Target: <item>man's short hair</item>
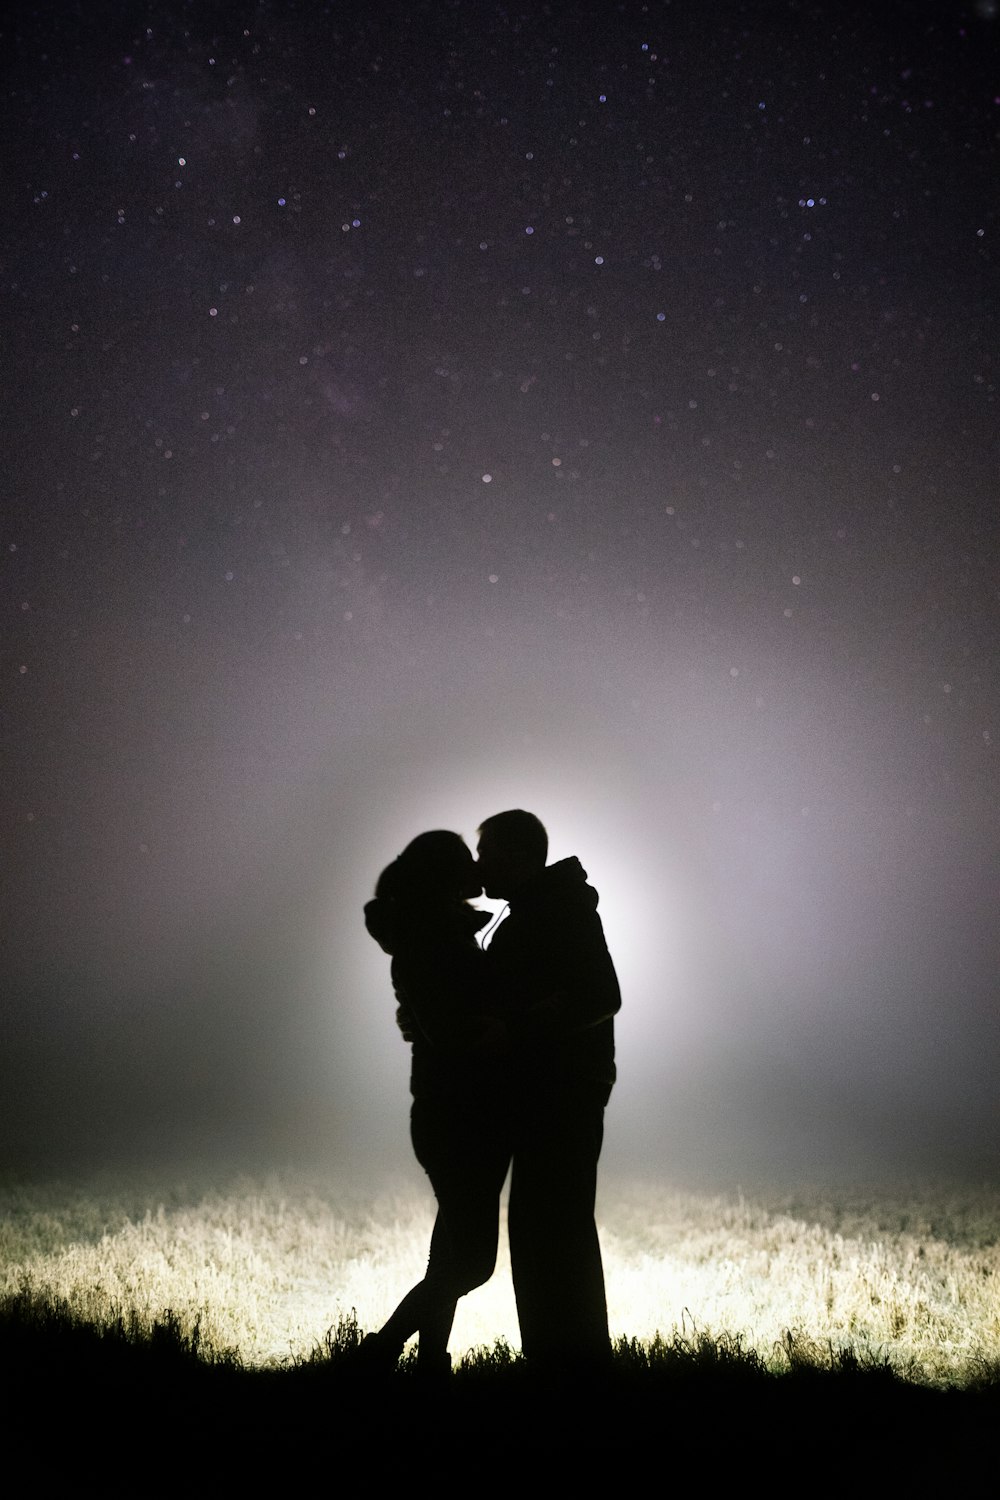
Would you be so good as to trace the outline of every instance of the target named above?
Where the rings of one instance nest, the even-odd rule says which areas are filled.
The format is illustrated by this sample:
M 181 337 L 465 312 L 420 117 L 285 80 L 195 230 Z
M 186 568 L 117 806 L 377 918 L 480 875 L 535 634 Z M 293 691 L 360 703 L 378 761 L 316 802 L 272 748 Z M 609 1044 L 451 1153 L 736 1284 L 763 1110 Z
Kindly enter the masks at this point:
M 486 834 L 506 853 L 518 854 L 544 867 L 548 852 L 548 837 L 544 825 L 534 814 L 520 809 L 513 809 L 491 816 L 478 829 L 479 836 Z

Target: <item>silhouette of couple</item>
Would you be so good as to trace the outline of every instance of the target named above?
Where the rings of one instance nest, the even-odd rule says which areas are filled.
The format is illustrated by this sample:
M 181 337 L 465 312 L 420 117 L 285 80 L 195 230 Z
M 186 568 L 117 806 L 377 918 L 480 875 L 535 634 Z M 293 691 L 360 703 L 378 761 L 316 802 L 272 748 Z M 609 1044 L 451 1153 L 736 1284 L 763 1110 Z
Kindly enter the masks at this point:
M 419 1331 L 418 1370 L 430 1375 L 450 1370 L 447 1346 L 458 1298 L 490 1279 L 498 1244 L 499 1198 L 508 1170 L 512 1169 L 508 1218 L 512 1274 L 524 1355 L 534 1368 L 555 1370 L 605 1365 L 610 1353 L 602 1261 L 594 1217 L 597 1165 L 603 1137 L 603 1113 L 615 1078 L 613 1016 L 621 1006 L 618 983 L 597 910 L 597 894 L 576 857 L 547 866 L 547 831 L 535 815 L 515 809 L 489 818 L 479 830 L 478 864 L 459 834 L 441 831 L 422 834 L 382 873 L 364 915 L 369 932 L 390 955 L 399 1029 L 412 1046 L 411 1133 L 415 1154 L 431 1180 L 438 1206 L 425 1277 L 405 1297 L 382 1328 L 362 1341 L 361 1356 L 373 1368 L 393 1368 L 408 1338 Z M 467 903 L 481 893 L 507 901 L 509 910 L 484 949 L 476 938 L 490 918 Z

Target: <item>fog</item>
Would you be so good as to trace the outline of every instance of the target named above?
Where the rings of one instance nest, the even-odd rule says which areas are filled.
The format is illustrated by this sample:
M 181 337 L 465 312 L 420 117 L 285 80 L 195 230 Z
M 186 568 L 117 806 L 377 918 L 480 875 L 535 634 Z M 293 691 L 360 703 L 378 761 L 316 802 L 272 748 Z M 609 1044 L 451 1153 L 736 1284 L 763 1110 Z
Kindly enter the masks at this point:
M 563 671 L 540 680 L 528 657 L 477 667 L 441 643 L 437 663 L 452 657 L 445 693 L 424 678 L 381 684 L 372 665 L 372 703 L 351 706 L 317 682 L 272 683 L 251 708 L 234 701 L 207 756 L 177 770 L 153 817 L 149 790 L 140 827 L 99 783 L 81 803 L 109 816 L 78 820 L 44 896 L 18 923 L 22 962 L 10 1012 L 14 1082 L 5 1099 L 5 1135 L 18 1157 L 233 1157 L 251 1167 L 305 1159 L 363 1172 L 369 1153 L 388 1166 L 406 1159 L 407 1049 L 396 1031 L 387 960 L 365 933 L 360 914 L 379 870 L 421 828 L 452 826 L 470 840 L 488 813 L 519 802 L 539 810 L 550 830 L 552 859 L 577 852 L 601 894 L 601 913 L 624 990 L 617 1040 L 620 1078 L 609 1115 L 608 1158 L 624 1167 L 683 1173 L 844 1172 L 982 1163 L 996 1138 L 991 1085 L 996 1042 L 988 809 L 981 828 L 929 806 L 906 808 L 890 767 L 874 769 L 868 751 L 877 731 L 824 710 L 822 687 L 776 687 L 765 709 L 721 672 L 714 683 L 685 670 L 669 685 L 638 662 L 622 683 L 595 643 L 566 642 Z
M 431 7 L 407 22 L 286 18 L 259 8 L 192 23 L 152 7 L 150 28 L 34 17 L 16 34 L 6 121 L 19 165 L 5 279 L 15 365 L 3 551 L 5 632 L 4 1165 L 21 1172 L 196 1159 L 261 1167 L 308 1161 L 371 1177 L 407 1164 L 408 1052 L 395 1027 L 387 960 L 365 933 L 361 913 L 380 869 L 420 830 L 445 826 L 465 835 L 507 806 L 529 807 L 549 827 L 551 859 L 578 854 L 594 886 L 623 991 L 605 1170 L 715 1179 L 990 1171 L 998 1145 L 998 885 L 995 310 L 986 14 L 926 6 L 817 24 L 824 45 L 724 6 L 709 36 L 689 13 L 626 5 L 605 29 L 480 7 Z

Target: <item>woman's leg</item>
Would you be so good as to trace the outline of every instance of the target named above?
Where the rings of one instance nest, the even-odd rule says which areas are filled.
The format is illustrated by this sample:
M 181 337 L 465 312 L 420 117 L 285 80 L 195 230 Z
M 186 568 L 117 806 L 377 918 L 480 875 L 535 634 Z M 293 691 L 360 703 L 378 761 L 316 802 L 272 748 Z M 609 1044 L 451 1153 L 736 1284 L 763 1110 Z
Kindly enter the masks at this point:
M 464 1294 L 464 1289 L 458 1285 L 447 1222 L 439 1206 L 432 1235 L 427 1272 L 422 1286 L 428 1291 L 419 1323 L 418 1366 L 440 1369 L 446 1365 L 448 1344 L 454 1320 L 458 1297 Z
M 447 1245 L 447 1234 L 439 1208 L 432 1236 L 428 1272 L 405 1296 L 375 1337 L 388 1358 L 398 1359 L 408 1339 L 416 1332 L 421 1332 L 418 1356 L 421 1360 L 440 1358 L 446 1353 L 458 1297 L 462 1291 L 453 1289 L 450 1254 Z
M 415 1154 L 429 1175 L 439 1204 L 425 1277 L 406 1295 L 376 1337 L 383 1348 L 397 1359 L 407 1339 L 419 1330 L 418 1363 L 439 1368 L 445 1361 L 458 1298 L 490 1279 L 495 1265 L 498 1238 L 499 1198 L 509 1163 L 509 1148 L 499 1123 L 486 1116 L 480 1103 L 475 1114 L 470 1106 L 459 1108 L 452 1102 L 415 1100 L 410 1119 Z

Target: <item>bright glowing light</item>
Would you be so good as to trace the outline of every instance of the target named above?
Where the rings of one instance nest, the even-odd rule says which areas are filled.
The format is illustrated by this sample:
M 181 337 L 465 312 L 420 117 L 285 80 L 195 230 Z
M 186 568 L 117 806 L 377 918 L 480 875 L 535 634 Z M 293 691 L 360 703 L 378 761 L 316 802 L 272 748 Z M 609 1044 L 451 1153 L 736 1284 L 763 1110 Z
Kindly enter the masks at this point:
M 324 986 L 336 1006 L 349 1005 L 352 1019 L 349 1043 L 358 1081 L 355 1110 L 360 1142 L 377 1141 L 399 1161 L 407 1141 L 407 1053 L 396 1029 L 387 960 L 365 932 L 360 915 L 379 872 L 420 831 L 435 828 L 455 829 L 475 850 L 477 827 L 491 814 L 519 805 L 539 815 L 549 831 L 549 863 L 574 855 L 579 857 L 600 897 L 599 912 L 622 989 L 623 1007 L 615 1029 L 620 1078 L 608 1120 L 610 1142 L 616 1106 L 620 1125 L 638 1107 L 644 1089 L 663 1096 L 667 1071 L 684 1045 L 684 1033 L 698 1022 L 689 970 L 691 933 L 697 928 L 682 870 L 673 866 L 670 853 L 651 838 L 643 799 L 621 780 L 620 769 L 527 745 L 511 764 L 458 764 L 448 757 L 413 769 L 411 779 L 383 800 L 363 834 L 363 847 L 337 850 L 344 867 L 358 873 L 354 893 L 339 890 L 324 921 L 322 948 L 328 956 Z M 347 1032 L 333 1030 L 330 1046 L 331 1087 L 342 1068 Z M 505 903 L 481 897 L 474 904 L 497 915 Z M 341 914 L 358 914 L 347 938 Z
M 544 753 L 525 748 L 522 765 L 502 769 L 486 766 L 459 769 L 450 761 L 427 767 L 381 809 L 382 828 L 369 829 L 368 882 L 419 832 L 436 827 L 458 830 L 474 850 L 478 826 L 493 813 L 520 806 L 538 814 L 549 832 L 549 863 L 574 855 L 580 858 L 600 896 L 599 910 L 621 983 L 631 1046 L 652 1042 L 654 1032 L 663 1033 L 664 999 L 678 989 L 679 928 L 685 906 L 681 877 L 667 868 L 662 849 L 650 848 L 643 826 L 643 807 L 624 790 L 616 790 L 617 776 L 599 766 L 566 769 Z M 505 904 L 482 897 L 475 904 L 498 913 Z M 372 946 L 359 922 L 359 943 Z

